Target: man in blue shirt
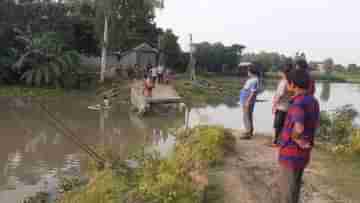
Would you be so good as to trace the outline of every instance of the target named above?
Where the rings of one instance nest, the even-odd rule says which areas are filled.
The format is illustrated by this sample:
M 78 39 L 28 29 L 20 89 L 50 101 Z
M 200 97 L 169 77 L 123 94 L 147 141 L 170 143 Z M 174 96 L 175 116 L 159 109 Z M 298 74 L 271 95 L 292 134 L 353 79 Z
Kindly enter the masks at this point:
M 259 71 L 255 66 L 251 65 L 248 70 L 249 78 L 246 82 L 240 93 L 240 104 L 242 105 L 243 109 L 243 122 L 245 130 L 244 136 L 240 138 L 242 139 L 251 139 L 253 135 L 254 128 L 253 123 L 253 114 L 256 100 L 257 94 L 259 87 L 259 75 L 260 75 Z

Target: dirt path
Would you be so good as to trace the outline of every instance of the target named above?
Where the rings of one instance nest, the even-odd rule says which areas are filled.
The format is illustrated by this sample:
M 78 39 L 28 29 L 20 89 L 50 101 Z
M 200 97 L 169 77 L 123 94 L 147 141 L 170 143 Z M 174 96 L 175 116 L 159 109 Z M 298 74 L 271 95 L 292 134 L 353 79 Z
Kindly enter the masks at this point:
M 274 203 L 278 202 L 277 175 L 278 166 L 277 159 L 277 149 L 269 147 L 268 148 L 269 138 L 259 136 L 249 141 L 237 140 L 236 147 L 236 153 L 232 156 L 227 158 L 225 164 L 224 180 L 225 196 L 225 203 Z M 310 167 L 305 172 L 301 203 L 351 203 L 356 201 L 345 200 L 328 185 L 322 183 L 320 174 L 321 170 L 317 167 Z

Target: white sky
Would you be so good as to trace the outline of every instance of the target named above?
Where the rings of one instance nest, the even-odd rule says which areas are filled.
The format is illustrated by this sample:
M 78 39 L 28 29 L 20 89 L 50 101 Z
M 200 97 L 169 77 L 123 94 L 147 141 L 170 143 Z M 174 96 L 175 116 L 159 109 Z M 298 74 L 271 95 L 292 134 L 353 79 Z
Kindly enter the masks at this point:
M 310 60 L 322 60 L 330 56 L 338 63 L 346 64 L 353 63 L 360 63 L 360 27 L 357 22 L 360 18 L 360 0 L 251 0 L 165 0 L 165 9 L 158 12 L 157 22 L 160 27 L 172 29 L 180 38 L 180 43 L 184 50 L 188 50 L 189 33 L 193 34 L 194 42 L 208 41 L 213 42 L 221 41 L 226 45 L 237 43 L 247 46 L 246 52 L 255 51 L 276 51 L 294 56 L 297 51 L 304 51 Z

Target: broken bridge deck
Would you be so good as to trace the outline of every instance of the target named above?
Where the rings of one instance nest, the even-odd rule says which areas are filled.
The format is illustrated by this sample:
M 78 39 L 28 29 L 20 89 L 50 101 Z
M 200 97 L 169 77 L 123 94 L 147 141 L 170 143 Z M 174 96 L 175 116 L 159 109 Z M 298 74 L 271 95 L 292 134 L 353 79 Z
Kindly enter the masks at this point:
M 143 81 L 134 81 L 131 87 L 131 102 L 133 106 L 134 106 L 138 109 L 140 113 L 144 113 L 149 106 L 155 104 L 163 104 L 180 103 L 182 99 L 178 94 L 172 85 L 158 84 L 155 85 L 155 87 L 152 92 L 152 97 L 148 97 L 144 96 L 143 91 L 144 93 L 144 88 Z

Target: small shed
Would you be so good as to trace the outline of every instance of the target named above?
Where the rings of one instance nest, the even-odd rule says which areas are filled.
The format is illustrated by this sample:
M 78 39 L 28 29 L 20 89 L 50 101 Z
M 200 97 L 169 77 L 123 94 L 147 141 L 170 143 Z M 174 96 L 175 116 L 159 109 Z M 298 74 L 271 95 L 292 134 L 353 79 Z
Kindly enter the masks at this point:
M 125 52 L 120 55 L 120 65 L 125 66 L 133 66 L 138 63 L 141 67 L 145 67 L 146 65 L 150 64 L 154 66 L 156 65 L 156 62 L 158 50 L 153 48 L 148 44 L 144 43 L 130 50 Z

